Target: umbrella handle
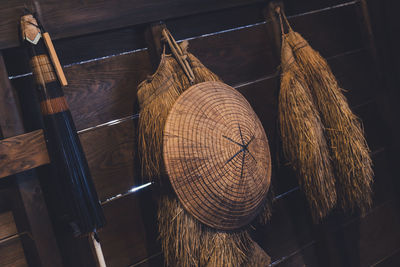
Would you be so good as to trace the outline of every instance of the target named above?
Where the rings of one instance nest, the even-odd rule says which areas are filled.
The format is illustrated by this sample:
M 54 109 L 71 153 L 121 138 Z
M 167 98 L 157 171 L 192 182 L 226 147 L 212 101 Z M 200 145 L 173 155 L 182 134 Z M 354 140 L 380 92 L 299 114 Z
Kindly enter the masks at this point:
M 97 263 L 98 267 L 106 267 L 106 264 L 102 250 L 101 245 L 97 237 L 97 233 L 93 232 L 91 233 L 90 234 L 90 238 L 89 236 L 92 246 L 92 248 L 97 260 Z

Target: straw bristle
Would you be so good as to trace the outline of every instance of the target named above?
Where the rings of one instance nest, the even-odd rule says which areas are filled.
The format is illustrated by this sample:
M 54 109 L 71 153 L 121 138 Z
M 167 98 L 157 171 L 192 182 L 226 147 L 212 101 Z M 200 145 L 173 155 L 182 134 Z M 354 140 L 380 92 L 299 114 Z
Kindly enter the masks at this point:
M 372 187 L 373 177 L 372 162 L 369 153 L 369 149 L 363 134 L 363 130 L 359 119 L 352 113 L 339 85 L 325 59 L 322 58 L 320 54 L 311 48 L 307 42 L 298 33 L 291 31 L 288 35 L 288 41 L 294 52 L 296 60 L 300 68 L 313 95 L 314 102 L 320 113 L 321 118 L 326 130 L 325 132 L 331 149 L 331 156 L 337 179 L 337 190 L 338 200 L 342 208 L 353 210 L 358 207 L 363 213 L 371 206 L 372 200 Z
M 266 254 L 251 238 L 247 231 L 244 229 L 232 232 L 221 231 L 206 226 L 198 221 L 185 211 L 176 197 L 168 195 L 162 195 L 159 201 L 158 215 L 160 238 L 164 254 L 165 260 L 167 266 L 178 266 L 182 267 L 197 266 L 212 267 L 235 266 L 267 266 L 269 258 Z
M 161 242 L 165 260 L 167 266 L 178 266 L 183 267 L 196 266 L 209 267 L 232 266 L 248 266 L 263 267 L 269 264 L 269 256 L 252 240 L 245 229 L 233 232 L 218 231 L 206 226 L 198 221 L 185 211 L 175 195 L 163 193 L 159 198 L 158 217 L 159 238 Z M 164 171 L 162 156 L 162 146 L 164 125 L 169 112 L 179 95 L 191 86 L 187 77 L 178 63 L 172 56 L 163 55 L 159 68 L 149 81 L 145 81 L 139 86 L 138 97 L 140 107 L 139 130 L 139 150 L 141 154 L 143 177 L 152 180 L 156 179 L 161 183 L 161 177 Z M 219 81 L 218 77 L 202 65 L 200 61 L 191 54 L 187 54 L 192 69 L 196 78 L 195 83 L 207 81 Z
M 265 202 L 263 205 L 259 214 L 256 218 L 258 223 L 259 223 L 262 225 L 266 225 L 270 219 L 272 215 L 272 207 L 275 195 L 273 187 L 271 182 L 268 192 L 267 193 L 267 194 Z
M 320 118 L 312 100 L 312 97 L 295 61 L 290 47 L 287 43 L 286 38 L 283 38 L 282 45 L 282 68 L 281 85 L 279 97 L 279 121 L 284 155 L 296 172 L 298 176 L 300 184 L 304 191 L 310 205 L 314 221 L 317 221 L 325 216 L 335 205 L 337 200 L 335 186 L 335 181 L 329 155 L 328 147 L 325 140 L 323 126 Z
M 153 76 L 139 85 L 138 98 L 140 109 L 138 141 L 138 147 L 141 155 L 142 173 L 143 179 L 148 179 L 146 182 L 155 180 L 161 183 L 160 176 L 163 171 L 162 158 L 162 150 L 163 130 L 167 116 L 172 106 L 181 93 L 191 85 L 187 77 L 178 63 L 172 56 L 167 55 L 163 55 L 159 68 Z M 188 53 L 188 58 L 196 78 L 196 83 L 207 81 L 218 81 L 218 77 L 202 65 L 200 61 L 192 55 Z

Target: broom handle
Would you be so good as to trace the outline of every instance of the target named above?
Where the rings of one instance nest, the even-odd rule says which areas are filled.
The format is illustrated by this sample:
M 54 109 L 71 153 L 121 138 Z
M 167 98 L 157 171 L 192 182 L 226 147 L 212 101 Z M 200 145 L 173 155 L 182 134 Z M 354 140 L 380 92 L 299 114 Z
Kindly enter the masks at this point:
M 284 11 L 282 10 L 280 6 L 277 6 L 275 10 L 275 12 L 279 15 L 280 23 L 282 34 L 283 36 L 284 34 L 284 28 L 282 18 L 282 16 L 286 24 L 289 29 L 289 32 L 293 30 L 286 16 Z
M 98 267 L 106 267 L 106 264 L 102 250 L 101 245 L 97 237 L 97 233 L 93 232 L 91 233 L 90 234 L 90 240 L 92 243 L 95 256 L 96 256 L 97 262 Z
M 172 52 L 176 58 L 183 69 L 188 78 L 191 83 L 194 83 L 195 77 L 195 76 L 187 60 L 187 55 L 183 52 L 181 48 L 177 43 L 171 34 L 168 30 L 164 28 L 162 32 L 162 34 L 164 38 L 168 43 L 170 47 Z

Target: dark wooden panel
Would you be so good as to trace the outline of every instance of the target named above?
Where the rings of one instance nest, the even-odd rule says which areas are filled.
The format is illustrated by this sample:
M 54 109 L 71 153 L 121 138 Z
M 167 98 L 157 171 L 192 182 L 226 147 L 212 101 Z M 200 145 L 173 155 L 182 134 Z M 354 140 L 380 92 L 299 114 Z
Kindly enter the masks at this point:
M 13 235 L 17 233 L 17 230 L 12 212 L 10 211 L 8 211 L 0 214 L 0 240 L 9 236 Z
M 183 2 L 169 1 L 157 1 L 155 0 L 151 2 L 139 0 L 133 2 L 128 0 L 110 1 L 98 1 L 94 0 L 82 2 L 77 0 L 71 1 L 61 1 L 42 0 L 36 1 L 37 5 L 36 8 L 43 15 L 41 18 L 42 22 L 55 39 L 79 35 L 138 24 L 187 15 L 255 3 L 262 1 L 258 0 L 244 1 L 245 0 L 236 1 L 218 1 L 217 3 L 211 0 L 204 1 L 192 0 Z M 28 1 L 17 1 L 16 3 L 2 2 L 1 9 L 1 14 L 4 19 L 1 25 L 0 32 L 3 37 L 0 43 L 0 48 L 5 48 L 19 45 L 17 25 L 25 3 L 30 8 L 32 2 Z
M 14 178 L 18 186 L 18 196 L 15 196 L 16 200 L 14 212 L 19 232 L 20 231 L 27 231 L 31 233 L 31 237 L 25 236 L 22 238 L 22 242 L 28 262 L 31 266 L 40 265 L 42 267 L 62 266 L 61 256 L 59 250 L 56 240 L 55 233 L 48 214 L 47 206 L 45 202 L 41 187 L 35 171 L 31 170 L 32 171 L 27 171 L 22 174 L 17 174 Z
M 154 0 L 150 4 L 148 1 L 140 0 L 132 2 L 128 0 L 110 1 L 102 1 L 94 0 L 82 2 L 77 0 L 71 1 L 61 1 L 41 0 L 34 2 L 38 3 L 36 7 L 42 14 L 42 21 L 52 35 L 56 39 L 80 35 L 139 24 L 202 13 L 210 12 L 218 10 L 254 4 L 261 4 L 265 2 L 259 0 L 243 1 L 229 1 L 225 0 L 216 2 L 211 0 L 204 1 L 192 0 L 183 2 Z M 8 2 L 3 2 L 0 7 L 3 22 L 0 26 L 0 32 L 3 38 L 0 44 L 0 48 L 2 49 L 19 45 L 17 25 L 24 5 L 31 8 L 31 1 L 25 0 L 19 0 L 12 3 Z M 287 3 L 289 15 L 321 8 L 346 2 L 352 3 L 351 1 L 337 0 L 330 0 L 323 3 L 313 0 L 304 5 L 297 2 L 293 1 Z
M 77 128 L 82 129 L 132 114 L 132 103 L 135 98 L 136 87 L 151 71 L 149 60 L 145 51 L 136 53 L 108 58 L 104 60 L 92 62 L 85 64 L 75 65 L 65 69 L 66 75 L 70 85 L 65 90 Z M 204 64 L 219 75 L 228 84 L 240 84 L 271 75 L 276 74 L 278 65 L 272 61 L 274 57 L 271 47 L 272 42 L 267 36 L 264 24 L 219 34 L 195 39 L 190 42 L 191 51 L 202 60 Z M 361 47 L 360 38 L 356 32 L 357 25 L 353 16 L 354 6 L 345 7 L 317 13 L 304 17 L 295 17 L 292 22 L 301 29 L 311 21 L 320 27 L 313 27 L 311 31 L 306 31 L 316 49 L 322 49 L 325 56 L 335 55 Z M 24 90 L 25 86 L 29 86 L 29 82 L 19 82 L 14 80 L 15 86 L 20 90 Z M 337 22 L 346 30 L 337 31 L 338 26 L 331 23 L 338 17 L 344 18 Z M 30 80 L 26 77 L 18 80 Z
M 86 128 L 131 115 L 136 97 L 136 90 L 138 83 L 145 79 L 150 72 L 150 64 L 146 51 L 122 56 L 109 58 L 100 62 L 92 62 L 87 64 L 75 65 L 65 69 L 66 76 L 68 80 L 69 84 L 64 90 L 75 123 L 78 130 Z
M 20 239 L 15 239 L 2 244 L 0 244 L 0 263 L 2 267 L 28 267 L 28 265 L 24 255 L 23 247 L 22 247 Z
M 378 83 L 377 74 L 374 70 L 374 66 L 370 54 L 366 49 L 362 49 L 362 50 L 347 54 L 342 56 L 330 58 L 328 61 L 331 68 L 338 81 L 340 86 L 345 90 L 344 93 L 352 107 L 354 107 L 365 103 L 375 98 L 380 91 L 381 87 Z
M 118 194 L 128 191 L 134 184 L 135 167 L 134 160 L 134 151 L 136 132 L 134 128 L 133 121 L 130 119 L 126 121 L 113 126 L 105 126 L 98 129 L 86 132 L 80 134 L 80 137 L 97 191 L 99 198 L 103 201 Z M 136 169 L 136 174 L 139 172 Z
M 276 201 L 273 207 L 273 215 L 271 221 L 265 226 L 255 225 L 256 228 L 254 236 L 256 241 L 263 247 L 271 257 L 273 262 L 278 266 L 301 266 L 296 264 L 304 263 L 311 264 L 311 266 L 323 266 L 316 264 L 318 251 L 317 249 L 321 244 L 314 245 L 315 231 L 306 202 L 302 193 L 297 190 L 292 193 L 288 194 Z M 385 159 L 385 153 L 379 153 L 377 157 L 374 157 L 376 180 L 375 185 L 382 189 L 390 188 L 391 177 Z M 340 221 L 340 224 L 330 223 L 328 227 L 322 228 L 325 234 L 333 236 L 341 229 L 342 225 L 353 220 L 358 217 L 348 215 L 344 216 L 339 212 L 334 212 L 333 216 L 339 217 L 333 221 Z M 384 191 L 380 190 L 375 193 L 376 197 L 374 205 L 378 205 L 394 197 L 394 192 Z M 157 263 L 162 260 L 161 256 L 154 255 L 149 259 L 135 266 L 160 266 L 158 265 L 153 265 L 153 260 Z M 328 247 L 323 247 L 320 249 L 328 249 Z
M 363 219 L 359 220 L 355 220 L 342 226 L 339 230 L 332 232 L 332 244 L 336 250 L 334 255 L 339 265 L 354 266 L 368 266 L 389 255 L 397 251 L 400 241 L 400 231 L 398 227 L 400 221 L 400 217 L 398 213 L 398 207 L 395 201 L 390 201 L 383 205 L 377 207 Z
M 163 254 L 160 252 L 149 257 L 142 261 L 129 266 L 130 267 L 155 267 L 164 266 L 164 261 Z
M 103 251 L 107 265 L 111 267 L 128 266 L 141 261 L 159 251 L 159 245 L 155 242 L 157 234 L 157 227 L 155 223 L 155 208 L 152 203 L 150 194 L 151 190 L 145 189 L 124 198 L 113 201 L 103 206 L 107 221 L 107 225 L 103 228 L 99 234 L 102 244 Z
M 222 78 L 226 83 L 236 85 L 240 83 L 246 82 L 258 79 L 262 77 L 269 76 L 277 72 L 278 64 L 276 64 L 273 46 L 274 41 L 267 36 L 266 25 L 264 24 L 237 30 L 220 34 L 192 40 L 189 45 L 189 49 L 208 67 Z M 353 6 L 348 6 L 344 7 L 311 14 L 307 16 L 296 17 L 290 20 L 295 30 L 303 34 L 306 39 L 310 41 L 311 45 L 325 57 L 329 57 L 350 51 L 362 47 L 361 37 L 359 33 L 358 26 L 355 16 L 355 10 Z M 309 28 L 310 23 L 314 26 Z
M 390 130 L 388 126 L 385 122 L 375 101 L 370 103 L 358 107 L 353 109 L 353 111 L 362 121 L 365 133 L 365 137 L 372 152 L 383 148 L 388 146 Z
M 146 25 L 137 25 L 134 27 L 117 29 L 81 36 L 77 36 L 54 40 L 54 44 L 61 62 L 63 65 L 74 64 L 82 61 L 94 59 L 140 49 L 146 47 L 143 32 Z M 197 36 L 224 31 L 257 23 L 263 22 L 264 19 L 262 14 L 265 3 L 261 2 L 239 7 L 220 10 L 188 16 L 173 18 L 167 21 L 167 26 L 174 35 L 177 40 Z M 14 76 L 30 72 L 28 64 L 24 64 L 25 58 L 23 48 L 14 48 L 5 50 L 5 58 L 9 75 Z M 298 13 L 336 4 L 347 1 L 334 0 L 324 1 L 323 5 L 318 1 L 308 1 L 307 5 L 291 3 L 287 10 L 287 14 L 295 14 L 299 17 Z
M 100 127 L 86 132 L 84 130 L 80 135 L 101 200 L 125 192 L 134 184 L 134 160 L 133 156 L 135 131 L 132 121 L 128 120 L 118 124 Z M 276 157 L 275 152 L 278 140 L 276 134 L 277 99 L 278 83 L 279 78 L 276 76 L 268 79 L 262 79 L 258 81 L 240 85 L 237 88 L 247 99 L 253 107 L 263 124 L 269 139 L 272 155 Z M 382 148 L 385 144 L 384 132 L 379 113 L 372 102 L 368 105 L 359 107 L 356 111 L 364 121 L 367 134 L 367 138 L 373 150 Z M 371 87 L 345 86 L 350 89 L 345 93 L 353 103 L 363 103 L 372 99 L 370 92 L 374 90 Z M 362 50 L 361 52 L 332 59 L 332 66 L 339 69 L 348 65 L 361 66 L 364 62 L 358 58 L 365 56 Z M 287 178 L 285 185 L 278 181 L 277 194 L 281 194 L 297 186 L 297 182 L 289 168 L 285 168 L 281 170 L 280 175 Z M 347 81 L 352 81 L 351 85 L 357 85 L 359 81 L 364 80 L 362 75 L 353 76 L 354 70 L 351 72 L 345 72 L 339 75 L 339 80 L 344 81 L 343 84 L 348 85 Z M 124 106 L 132 108 L 133 104 L 129 99 L 125 99 L 120 96 L 122 101 L 126 101 Z M 368 76 L 372 74 L 367 71 L 369 67 L 365 67 L 366 71 L 362 74 Z M 126 107 L 124 111 L 128 114 L 128 109 Z M 77 103 L 76 108 L 81 108 Z M 381 125 L 377 129 L 375 125 Z M 80 98 L 76 97 L 77 102 Z M 115 183 L 116 178 L 119 182 Z
M 400 266 L 400 250 L 399 248 L 396 252 L 380 260 L 372 265 L 370 266 L 373 267 L 387 267 Z
M 5 267 L 11 267 L 18 266 L 16 267 L 28 266 L 25 257 L 22 245 L 19 237 L 11 238 L 18 233 L 17 229 L 12 212 L 8 211 L 0 214 L 0 266 Z
M 12 88 L 8 78 L 6 67 L 4 63 L 3 56 L 2 52 L 0 50 L 0 128 L 4 136 L 9 137 L 24 133 L 24 131 L 20 117 L 19 107 L 16 98 L 14 90 Z
M 108 57 L 123 53 L 127 53 L 146 48 L 143 36 L 143 32 L 144 26 L 139 25 L 132 28 L 124 28 L 116 30 L 107 31 L 99 33 L 62 39 L 54 41 L 54 46 L 57 52 L 60 62 L 64 66 L 68 66 L 72 64 L 80 64 L 87 61 L 93 60 L 97 60 L 104 57 Z M 31 72 L 30 66 L 27 63 L 26 47 L 18 47 L 4 50 L 4 59 L 6 63 L 9 76 L 15 76 Z
M 398 247 L 400 236 L 400 232 L 397 228 L 399 221 L 398 207 L 394 201 L 390 201 L 385 204 L 377 207 L 363 219 L 356 219 L 336 225 L 334 229 L 325 229 L 328 241 L 324 244 L 313 241 L 279 259 L 274 260 L 272 265 L 281 266 L 319 266 L 381 266 L 375 263 L 381 263 L 380 259 L 384 259 L 388 258 L 388 264 L 391 264 L 391 255 L 394 255 L 393 262 L 397 262 L 396 254 L 398 251 Z M 321 249 L 326 250 L 323 255 L 330 258 L 320 259 L 318 254 Z M 385 265 L 383 260 L 382 266 L 396 266 L 394 265 Z
M 278 113 L 278 100 L 279 78 L 276 76 L 271 78 L 258 81 L 247 84 L 237 86 L 236 88 L 239 92 L 243 94 L 254 110 L 260 119 L 267 135 L 272 155 L 274 155 L 274 147 L 276 140 L 276 121 Z
M 273 262 L 273 266 L 284 267 L 293 267 L 304 266 L 311 267 L 316 266 L 314 267 L 320 266 L 317 261 L 316 258 L 316 245 L 312 242 L 303 247 L 301 250 L 293 252 L 293 254 L 287 255 L 287 257 L 275 262 Z
M 13 46 L 19 46 L 18 27 L 19 19 L 22 14 L 24 4 L 28 2 L 25 0 L 17 0 L 15 1 L 1 1 L 0 6 L 2 21 L 0 24 L 0 32 L 2 37 L 0 41 L 0 49 L 2 49 Z
M 271 262 L 278 261 L 290 254 L 291 254 L 313 241 L 312 230 L 310 223 L 311 219 L 306 202 L 301 192 L 296 191 L 275 202 L 273 206 L 273 215 L 269 223 L 265 226 L 260 226 L 256 227 L 255 240 L 271 257 Z
M 50 162 L 48 156 L 42 129 L 29 133 L 8 138 L 0 141 L 0 178 L 4 177 L 27 170 L 46 164 Z

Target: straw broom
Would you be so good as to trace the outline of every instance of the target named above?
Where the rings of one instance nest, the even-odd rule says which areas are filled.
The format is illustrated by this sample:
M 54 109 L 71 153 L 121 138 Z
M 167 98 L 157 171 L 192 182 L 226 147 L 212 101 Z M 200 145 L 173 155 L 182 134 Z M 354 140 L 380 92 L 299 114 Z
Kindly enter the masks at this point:
M 158 216 L 160 237 L 167 266 L 202 266 L 207 267 L 234 266 L 267 266 L 268 257 L 263 251 L 260 253 L 259 249 L 251 238 L 246 229 L 230 232 L 216 230 L 198 222 L 198 221 L 185 211 L 175 196 L 163 195 L 159 202 Z M 253 255 L 256 248 L 258 253 L 255 257 Z M 257 256 L 261 254 L 261 257 Z
M 281 64 L 282 69 L 281 82 L 281 86 L 279 96 L 279 123 L 284 155 L 296 172 L 301 186 L 305 192 L 311 211 L 314 221 L 317 222 L 326 215 L 336 204 L 336 199 L 335 181 L 330 160 L 329 152 L 324 135 L 323 125 L 316 109 L 312 101 L 312 96 L 295 60 L 291 49 L 287 41 L 286 35 L 282 33 Z
M 323 123 L 326 128 L 325 132 L 331 151 L 331 156 L 337 179 L 337 189 L 338 201 L 343 210 L 354 210 L 358 207 L 363 214 L 372 204 L 372 188 L 373 177 L 372 162 L 369 153 L 370 151 L 364 137 L 360 121 L 353 113 L 350 109 L 346 99 L 338 83 L 326 61 L 318 52 L 312 49 L 308 43 L 299 33 L 295 32 L 290 28 L 289 33 L 287 35 L 288 42 L 292 48 L 297 62 L 312 93 L 314 102 L 318 109 Z
M 139 130 L 139 150 L 141 155 L 143 176 L 158 181 L 161 185 L 164 172 L 162 156 L 162 146 L 163 130 L 168 113 L 176 100 L 183 91 L 189 88 L 192 84 L 207 81 L 219 81 L 218 77 L 202 65 L 200 61 L 187 51 L 188 43 L 184 42 L 178 46 L 168 32 L 163 32 L 164 38 L 168 40 L 170 47 L 176 58 L 163 53 L 160 65 L 156 72 L 151 78 L 139 85 L 138 98 L 140 107 Z M 251 249 L 256 247 L 245 230 L 235 233 L 231 233 L 215 230 L 200 223 L 185 211 L 176 197 L 171 191 L 167 183 L 162 192 L 159 200 L 158 215 L 158 226 L 162 248 L 167 266 L 240 266 L 250 261 L 264 260 L 269 257 L 261 253 L 258 248 L 258 254 L 251 253 Z M 262 263 L 256 263 L 251 266 L 267 266 Z M 191 66 L 186 66 L 189 61 Z
M 177 60 L 173 56 L 163 54 L 161 60 L 160 64 L 155 74 L 148 79 L 144 81 L 139 85 L 138 98 L 140 109 L 138 141 L 139 150 L 141 155 L 142 171 L 142 177 L 155 181 L 162 184 L 161 176 L 163 168 L 162 151 L 163 130 L 168 113 L 178 97 L 183 92 L 192 85 L 190 81 Z M 187 41 L 180 44 L 183 52 L 191 63 L 193 72 L 196 78 L 196 83 L 207 81 L 219 81 L 218 77 L 202 65 L 200 61 L 194 56 L 186 51 L 188 45 Z
M 269 265 L 270 261 L 270 257 L 253 241 L 248 233 L 247 229 L 243 229 L 236 231 L 219 231 L 200 223 L 183 209 L 176 197 L 169 195 L 163 195 L 159 202 L 158 214 L 160 238 L 167 266 L 199 266 L 210 267 L 233 266 L 241 266 L 264 267 Z M 181 231 L 176 231 L 176 229 L 181 229 Z

